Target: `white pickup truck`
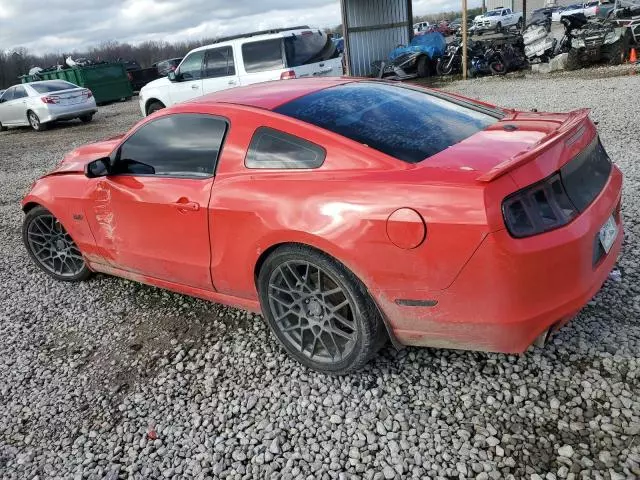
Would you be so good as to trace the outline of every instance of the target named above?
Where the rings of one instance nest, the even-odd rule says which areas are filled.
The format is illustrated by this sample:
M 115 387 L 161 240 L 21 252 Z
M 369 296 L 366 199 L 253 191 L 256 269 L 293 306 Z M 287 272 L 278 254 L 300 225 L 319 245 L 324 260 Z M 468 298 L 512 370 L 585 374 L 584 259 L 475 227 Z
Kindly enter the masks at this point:
M 522 27 L 523 22 L 522 13 L 513 13 L 510 8 L 504 8 L 500 7 L 492 10 L 488 11 L 483 15 L 478 16 L 474 18 L 473 27 L 474 33 L 480 34 L 486 31 L 490 31 L 501 32 L 505 29 L 515 26 L 519 29 Z

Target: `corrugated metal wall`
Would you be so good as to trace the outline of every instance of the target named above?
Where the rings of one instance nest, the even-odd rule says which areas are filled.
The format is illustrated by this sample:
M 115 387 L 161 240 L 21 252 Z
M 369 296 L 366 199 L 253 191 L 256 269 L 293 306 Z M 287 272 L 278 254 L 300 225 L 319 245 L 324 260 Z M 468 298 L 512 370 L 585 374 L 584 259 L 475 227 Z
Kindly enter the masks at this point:
M 377 60 L 384 60 L 392 49 L 401 44 L 407 44 L 410 40 L 412 25 L 411 0 L 342 0 L 342 12 L 349 73 L 355 76 L 366 76 L 372 73 L 371 63 Z

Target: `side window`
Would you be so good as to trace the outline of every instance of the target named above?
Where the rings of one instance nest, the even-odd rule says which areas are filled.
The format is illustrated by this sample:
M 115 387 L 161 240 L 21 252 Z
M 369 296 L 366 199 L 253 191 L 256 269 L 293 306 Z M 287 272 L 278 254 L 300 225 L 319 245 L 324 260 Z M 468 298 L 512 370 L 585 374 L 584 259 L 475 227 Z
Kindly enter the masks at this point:
M 222 77 L 235 75 L 235 66 L 234 64 L 232 47 L 228 46 L 226 47 L 211 49 L 206 51 L 205 59 L 204 78 L 210 78 Z
M 183 80 L 193 80 L 200 79 L 202 74 L 202 66 L 204 54 L 204 51 L 199 51 L 188 55 L 180 66 L 179 72 Z
M 23 98 L 28 96 L 28 94 L 26 90 L 23 86 L 16 86 L 14 92 L 13 100 Z
M 118 151 L 114 173 L 196 177 L 207 177 L 213 175 L 218 156 L 227 128 L 227 122 L 220 118 L 197 114 L 175 114 L 162 117 L 144 125 L 125 141 Z
M 284 64 L 282 48 L 282 38 L 267 40 L 242 44 L 242 54 L 245 71 L 249 73 L 273 70 L 279 70 L 285 68 Z
M 326 154 L 324 148 L 292 135 L 266 127 L 261 127 L 256 130 L 251 141 L 245 160 L 245 167 L 255 169 L 301 169 L 318 168 L 323 164 Z
M 14 98 L 14 94 L 16 87 L 10 87 L 12 88 L 7 89 L 2 96 L 3 101 L 7 102 L 13 100 Z

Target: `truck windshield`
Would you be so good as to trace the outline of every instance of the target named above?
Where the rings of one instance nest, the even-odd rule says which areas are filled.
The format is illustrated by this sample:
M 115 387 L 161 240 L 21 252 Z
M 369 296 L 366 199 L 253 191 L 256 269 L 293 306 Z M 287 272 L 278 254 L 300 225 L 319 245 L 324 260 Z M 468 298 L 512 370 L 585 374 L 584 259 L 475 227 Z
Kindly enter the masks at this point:
M 501 12 L 502 11 L 490 11 L 485 14 L 485 17 L 496 16 L 500 16 Z
M 339 55 L 335 45 L 331 40 L 326 33 L 319 31 L 305 31 L 300 34 L 285 37 L 284 41 L 286 58 L 288 67 L 295 67 L 324 61 L 329 59 L 338 57 Z
M 422 90 L 374 82 L 363 82 L 345 84 L 315 92 L 288 102 L 275 109 L 278 113 L 321 127 L 408 163 L 417 163 L 442 151 L 498 121 L 501 115 L 499 111 L 482 111 Z

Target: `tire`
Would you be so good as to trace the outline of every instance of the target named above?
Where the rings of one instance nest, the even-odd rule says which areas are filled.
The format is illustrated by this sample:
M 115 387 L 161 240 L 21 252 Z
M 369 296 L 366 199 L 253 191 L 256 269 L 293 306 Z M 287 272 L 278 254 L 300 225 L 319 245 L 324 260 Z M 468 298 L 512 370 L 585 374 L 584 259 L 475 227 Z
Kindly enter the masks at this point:
M 47 130 L 48 126 L 47 124 L 43 124 L 41 123 L 39 118 L 36 113 L 32 111 L 28 111 L 27 114 L 28 120 L 30 125 L 32 129 L 38 132 L 41 132 Z
M 418 59 L 416 69 L 417 73 L 420 78 L 424 78 L 429 77 L 431 73 L 430 64 L 430 59 L 425 54 Z
M 516 27 L 517 31 L 521 31 L 523 26 L 523 22 L 520 18 L 516 24 Z
M 628 39 L 626 35 L 621 37 L 618 41 L 603 48 L 602 54 L 606 59 L 608 64 L 613 66 L 622 64 L 626 62 L 628 54 Z
M 2 125 L 2 123 L 0 123 L 0 132 L 5 131 L 9 130 L 8 129 L 8 127 Z
M 89 114 L 91 115 L 84 115 L 78 118 L 84 123 L 88 123 L 92 121 L 93 119 L 93 114 Z
M 502 31 L 502 26 L 501 22 L 498 22 L 496 26 L 495 33 L 501 33 Z
M 436 73 L 441 76 L 445 76 L 451 74 L 454 67 L 451 65 L 446 66 L 449 60 L 449 57 L 441 57 L 437 59 L 436 68 Z
M 576 48 L 571 48 L 568 53 L 567 61 L 566 66 L 566 70 L 575 70 L 580 69 L 581 65 L 579 57 L 579 50 L 575 49 Z
M 24 218 L 22 229 L 23 242 L 33 262 L 42 270 L 57 281 L 78 282 L 87 279 L 91 274 L 80 251 L 71 237 L 64 228 L 50 212 L 41 206 L 37 206 L 29 211 Z
M 340 375 L 350 373 L 363 367 L 377 352 L 387 339 L 387 334 L 379 313 L 362 282 L 343 265 L 334 259 L 309 247 L 298 245 L 289 245 L 278 248 L 266 259 L 259 272 L 257 282 L 261 305 L 266 320 L 275 336 L 290 356 L 306 367 L 325 373 Z
M 150 115 L 155 112 L 164 108 L 166 108 L 164 104 L 161 102 L 157 101 L 153 101 L 148 105 L 147 110 L 147 115 Z
M 494 61 L 490 63 L 489 64 L 489 68 L 490 70 L 492 75 L 499 75 L 497 76 L 505 75 L 507 72 L 506 67 L 503 62 L 498 60 L 499 61 Z

